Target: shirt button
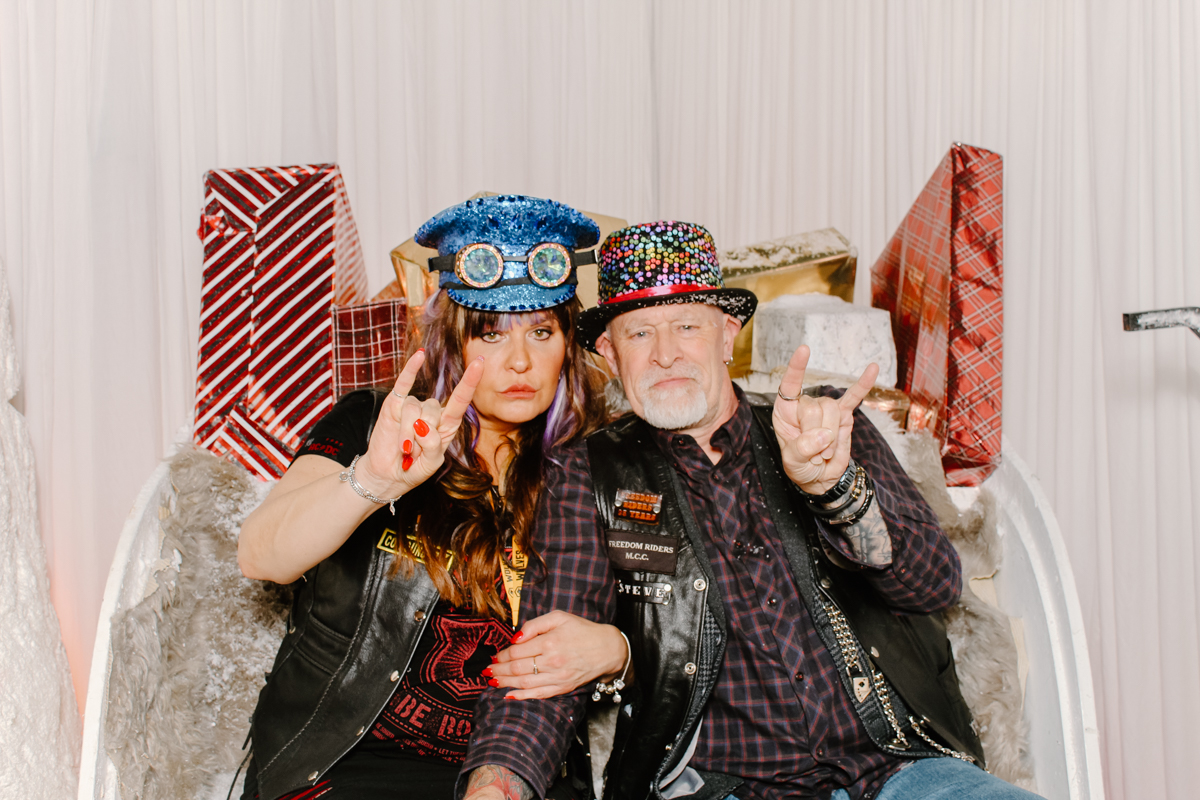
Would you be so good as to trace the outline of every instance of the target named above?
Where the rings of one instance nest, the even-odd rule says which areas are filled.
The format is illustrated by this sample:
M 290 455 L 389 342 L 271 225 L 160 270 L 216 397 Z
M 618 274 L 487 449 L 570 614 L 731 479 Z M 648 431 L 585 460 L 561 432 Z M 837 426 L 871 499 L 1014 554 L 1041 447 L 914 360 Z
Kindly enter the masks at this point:
M 767 606 L 774 608 L 778 603 L 778 599 L 775 597 L 770 597 L 767 601 Z
M 425 611 L 419 610 L 414 613 L 414 620 L 417 622 L 421 622 L 425 619 L 426 615 Z
M 696 579 L 693 584 L 695 590 L 700 591 L 705 591 L 707 584 L 704 579 Z
M 683 671 L 688 675 L 692 675 L 696 673 L 697 669 L 696 663 L 689 662 L 684 665 Z
M 870 649 L 870 653 L 872 657 L 876 658 L 880 658 L 880 652 L 876 647 L 872 646 Z
M 313 771 L 307 776 L 307 780 L 310 782 L 316 781 L 319 775 L 319 771 Z
M 391 682 L 395 682 L 399 680 L 400 675 L 399 671 L 393 671 L 389 677 Z
M 797 671 L 795 674 L 795 679 L 799 682 L 804 680 L 804 675 L 801 671 Z
M 820 585 L 825 589 L 829 590 L 832 586 L 831 581 L 827 578 L 822 578 L 820 581 Z

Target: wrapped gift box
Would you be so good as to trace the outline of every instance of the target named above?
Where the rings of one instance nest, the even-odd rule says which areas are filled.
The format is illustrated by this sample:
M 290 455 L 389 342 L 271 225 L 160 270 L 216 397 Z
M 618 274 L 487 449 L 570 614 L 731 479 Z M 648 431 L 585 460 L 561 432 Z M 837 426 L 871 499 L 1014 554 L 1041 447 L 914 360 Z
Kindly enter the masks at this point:
M 944 158 L 872 269 L 873 305 L 890 311 L 897 350 L 898 387 L 910 394 L 909 430 L 928 428 L 943 444 L 943 462 L 950 485 L 977 486 L 998 466 L 1001 446 L 1002 352 L 1002 158 L 997 154 L 977 147 L 955 144 Z
M 755 293 L 760 303 L 765 303 L 784 295 L 817 292 L 835 296 L 852 303 L 857 261 L 857 251 L 844 236 L 833 227 L 789 236 L 720 252 L 719 259 L 726 286 L 747 289 Z M 755 319 L 751 318 L 735 340 L 733 359 L 729 372 L 735 377 L 747 375 L 751 368 L 753 335 Z
M 381 299 L 378 294 L 371 303 L 336 308 L 332 310 L 334 344 L 333 393 L 337 399 L 352 391 L 363 388 L 389 386 L 396 381 L 406 345 L 407 321 L 407 304 L 403 298 Z
M 307 429 L 332 406 L 334 397 L 332 308 L 366 301 L 366 276 L 360 245 L 340 172 L 334 164 L 287 167 L 214 170 L 205 175 L 205 204 L 199 233 L 205 250 L 194 439 L 198 445 L 239 462 L 262 479 L 280 478 Z

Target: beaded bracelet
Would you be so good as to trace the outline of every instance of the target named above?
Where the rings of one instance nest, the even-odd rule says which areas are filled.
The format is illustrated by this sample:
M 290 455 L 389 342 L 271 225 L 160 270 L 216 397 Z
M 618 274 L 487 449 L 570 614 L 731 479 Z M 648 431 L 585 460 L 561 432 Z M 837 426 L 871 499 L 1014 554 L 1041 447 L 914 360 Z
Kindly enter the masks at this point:
M 849 526 L 857 523 L 865 516 L 871 505 L 875 494 L 873 486 L 870 480 L 868 475 L 861 504 L 854 510 L 844 516 L 825 519 L 829 524 L 840 526 Z
M 355 477 L 355 471 L 356 465 L 361 457 L 361 454 L 355 456 L 350 466 L 338 475 L 341 482 L 348 482 L 353 490 L 361 497 L 369 501 L 379 505 L 388 505 L 392 514 L 395 515 L 395 509 L 394 504 L 402 496 L 398 496 L 390 500 L 379 498 L 374 495 L 358 483 Z
M 627 648 L 627 657 L 620 676 L 611 683 L 597 682 L 595 689 L 590 699 L 596 702 L 600 701 L 602 695 L 611 695 L 613 703 L 619 704 L 621 700 L 620 690 L 625 689 L 625 678 L 631 662 L 632 650 L 627 636 L 623 632 L 618 631 L 625 641 Z
M 864 469 L 860 465 L 856 469 L 855 480 L 850 490 L 841 498 L 830 503 L 812 507 L 813 514 L 827 518 L 836 517 L 855 503 L 863 493 L 868 477 Z

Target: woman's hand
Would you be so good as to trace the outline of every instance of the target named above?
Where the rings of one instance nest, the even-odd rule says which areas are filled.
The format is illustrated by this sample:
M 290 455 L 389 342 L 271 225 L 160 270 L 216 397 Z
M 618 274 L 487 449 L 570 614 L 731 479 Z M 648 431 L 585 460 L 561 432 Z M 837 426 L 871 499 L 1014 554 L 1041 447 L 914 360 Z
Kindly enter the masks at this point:
M 307 570 L 333 554 L 366 518 L 380 509 L 377 504 L 355 493 L 339 476 L 345 468 L 336 460 L 308 453 L 297 458 L 264 501 L 243 523 L 238 544 L 239 564 L 245 576 L 285 584 L 296 580 Z M 471 363 L 443 409 L 435 400 L 420 401 L 407 395 L 426 356 L 419 350 L 406 364 L 379 413 L 367 451 L 355 465 L 355 481 L 374 497 L 387 501 L 401 496 L 433 475 L 444 461 L 444 454 L 470 404 L 483 370 L 482 358 Z
M 506 696 L 510 699 L 547 698 L 567 693 L 581 686 L 599 681 L 610 681 L 621 675 L 629 656 L 625 640 L 614 626 L 596 623 L 566 612 L 556 610 L 526 622 L 514 637 L 514 644 L 497 655 L 494 664 L 483 672 L 494 686 L 517 689 Z
M 483 373 L 483 358 L 478 358 L 467 365 L 462 378 L 443 408 L 435 399 L 418 400 L 408 394 L 425 360 L 425 353 L 421 348 L 408 360 L 384 402 L 372 432 L 368 450 L 356 465 L 356 478 L 361 485 L 377 497 L 388 499 L 401 496 L 427 480 L 442 466 L 446 449 L 453 440 Z

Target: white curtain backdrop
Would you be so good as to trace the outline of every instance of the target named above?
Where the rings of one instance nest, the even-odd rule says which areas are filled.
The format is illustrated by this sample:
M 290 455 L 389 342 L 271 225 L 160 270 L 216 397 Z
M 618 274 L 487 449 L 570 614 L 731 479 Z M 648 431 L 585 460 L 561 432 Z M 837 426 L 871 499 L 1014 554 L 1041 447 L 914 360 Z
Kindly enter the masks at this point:
M 203 172 L 209 168 L 337 161 L 345 175 L 375 290 L 391 278 L 386 253 L 434 212 L 482 189 L 546 196 L 633 221 L 672 216 L 706 224 L 725 247 L 832 225 L 860 248 L 859 298 L 865 297 L 867 270 L 952 140 L 991 148 L 1006 156 L 1005 431 L 1040 476 L 1065 533 L 1087 620 L 1110 798 L 1191 797 L 1200 781 L 1193 723 L 1200 718 L 1200 553 L 1200 340 L 1182 329 L 1125 334 L 1120 312 L 1200 304 L 1200 19 L 1196 4 L 1179 0 L 825 0 L 628 0 L 488 2 L 484 0 L 0 0 L 0 259 L 7 263 L 25 390 L 16 402 L 28 419 L 38 461 L 39 503 L 55 602 L 82 701 L 103 584 L 122 521 L 138 489 L 190 417 L 198 324 L 201 248 L 196 237 Z

